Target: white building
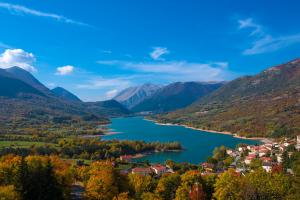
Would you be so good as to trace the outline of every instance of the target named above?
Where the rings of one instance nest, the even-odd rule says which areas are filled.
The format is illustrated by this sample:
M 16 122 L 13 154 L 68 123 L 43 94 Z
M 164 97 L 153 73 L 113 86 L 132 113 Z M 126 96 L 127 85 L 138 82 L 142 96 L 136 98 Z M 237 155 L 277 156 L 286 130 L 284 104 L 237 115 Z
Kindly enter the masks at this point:
M 263 169 L 267 172 L 271 172 L 272 170 L 272 164 L 268 163 L 263 163 L 262 165 Z

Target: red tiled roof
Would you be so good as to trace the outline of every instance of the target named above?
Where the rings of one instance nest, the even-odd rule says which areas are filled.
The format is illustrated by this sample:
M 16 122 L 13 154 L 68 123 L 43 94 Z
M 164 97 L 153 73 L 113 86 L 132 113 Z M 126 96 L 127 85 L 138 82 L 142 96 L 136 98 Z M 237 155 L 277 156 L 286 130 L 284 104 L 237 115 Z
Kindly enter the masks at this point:
M 133 168 L 132 171 L 132 172 L 139 173 L 139 172 L 142 173 L 151 173 L 152 172 L 151 168 L 147 167 L 148 168 L 135 167 L 137 168 Z

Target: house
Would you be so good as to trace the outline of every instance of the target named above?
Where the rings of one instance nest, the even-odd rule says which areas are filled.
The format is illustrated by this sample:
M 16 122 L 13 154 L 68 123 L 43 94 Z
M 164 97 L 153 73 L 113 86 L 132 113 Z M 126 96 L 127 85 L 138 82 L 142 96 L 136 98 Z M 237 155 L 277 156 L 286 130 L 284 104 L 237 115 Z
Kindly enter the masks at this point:
M 258 154 L 258 152 L 250 152 L 249 151 L 248 156 L 255 156 L 255 158 Z
M 273 147 L 273 144 L 271 143 L 267 143 L 263 146 L 266 148 L 271 151 Z
M 228 149 L 226 150 L 226 154 L 231 155 L 233 151 L 234 150 Z
M 261 157 L 266 156 L 269 152 L 269 150 L 267 148 L 263 147 L 259 149 L 259 154 L 258 152 L 259 157 Z
M 256 156 L 254 155 L 248 155 L 245 159 L 245 161 L 244 159 L 245 164 L 249 165 L 254 158 L 255 160 Z
M 264 162 L 262 165 L 263 169 L 267 172 L 271 172 L 272 170 L 272 165 L 273 164 L 269 163 Z
M 260 146 L 254 146 L 251 148 L 251 152 L 258 152 L 260 148 Z
M 137 168 L 133 168 L 131 172 L 133 174 L 137 174 L 142 175 L 144 176 L 149 175 L 153 173 L 152 169 L 149 167 L 135 167 Z
M 120 160 L 124 162 L 131 162 L 133 157 L 130 155 L 122 155 L 121 157 L 120 155 Z
M 154 172 L 156 174 L 159 176 L 160 176 L 165 173 L 167 172 L 167 168 L 165 166 L 158 164 L 156 165 L 151 166 L 151 168 Z
M 282 163 L 283 159 L 282 154 L 278 154 L 276 155 L 277 161 L 278 163 Z
M 238 150 L 239 152 L 243 152 L 247 150 L 247 147 L 239 147 Z
M 214 170 L 214 164 L 209 163 L 205 162 L 206 163 L 202 163 L 202 165 L 201 165 L 204 170 L 208 172 L 213 172 Z
M 272 158 L 268 157 L 263 157 L 259 159 L 264 163 L 271 163 L 272 162 Z
M 300 151 L 300 144 L 299 143 L 295 145 L 296 150 L 299 151 Z
M 284 152 L 286 147 L 284 144 L 280 144 L 282 145 L 279 145 L 279 150 L 282 152 Z

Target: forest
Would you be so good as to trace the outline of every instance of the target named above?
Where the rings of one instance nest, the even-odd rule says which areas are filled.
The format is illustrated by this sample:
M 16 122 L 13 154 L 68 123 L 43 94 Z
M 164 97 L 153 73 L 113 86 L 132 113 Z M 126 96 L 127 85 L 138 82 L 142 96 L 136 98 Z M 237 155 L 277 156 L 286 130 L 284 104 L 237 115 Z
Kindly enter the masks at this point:
M 257 168 L 248 173 L 244 176 L 231 169 L 220 174 L 211 174 L 201 175 L 201 168 L 189 167 L 183 167 L 183 164 L 176 164 L 178 169 L 182 169 L 164 175 L 160 177 L 150 175 L 128 174 L 121 173 L 118 167 L 119 163 L 112 162 L 108 160 L 100 161 L 95 161 L 88 165 L 77 165 L 69 161 L 60 158 L 56 156 L 40 156 L 36 155 L 20 156 L 10 154 L 0 157 L 0 198 L 7 200 L 29 200 L 71 199 L 74 191 L 74 185 L 79 185 L 82 190 L 83 198 L 89 200 L 131 200 L 135 199 L 152 200 L 169 200 L 173 199 L 180 200 L 198 200 L 215 199 L 219 200 L 236 199 L 257 199 L 274 200 L 282 199 L 295 200 L 300 198 L 300 153 L 298 152 L 296 158 L 292 163 L 293 169 L 295 174 L 293 176 L 286 173 L 282 168 L 278 168 L 270 173 L 265 172 L 262 168 Z M 170 166 L 173 163 L 169 161 Z

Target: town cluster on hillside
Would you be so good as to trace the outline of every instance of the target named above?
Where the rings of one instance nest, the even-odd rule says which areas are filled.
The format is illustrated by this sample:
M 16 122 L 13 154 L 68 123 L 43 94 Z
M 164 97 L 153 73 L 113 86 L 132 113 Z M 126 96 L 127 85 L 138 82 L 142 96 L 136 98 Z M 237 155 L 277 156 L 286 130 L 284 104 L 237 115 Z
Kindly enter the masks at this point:
M 267 172 L 272 172 L 272 170 L 281 169 L 285 168 L 286 172 L 293 174 L 293 171 L 284 162 L 293 156 L 294 151 L 300 151 L 300 134 L 296 138 L 292 139 L 285 139 L 279 142 L 272 142 L 266 143 L 259 145 L 255 145 L 239 144 L 235 149 L 225 148 L 221 159 L 217 159 L 213 157 L 207 160 L 207 162 L 201 163 L 199 167 L 202 172 L 202 175 L 215 173 L 217 174 L 221 173 L 230 168 L 234 168 L 237 173 L 242 174 L 242 175 L 252 170 L 257 167 L 261 167 Z M 127 169 L 121 171 L 121 173 L 128 174 L 128 173 L 144 175 L 155 175 L 159 177 L 164 174 L 170 173 L 174 173 L 175 170 L 170 165 L 166 164 L 165 165 L 159 164 L 155 164 L 148 166 L 149 165 L 144 166 L 134 167 Z M 127 163 L 132 163 L 134 157 L 130 155 L 124 155 L 120 157 L 120 161 Z M 220 151 L 218 155 L 222 154 L 222 147 L 216 151 Z

